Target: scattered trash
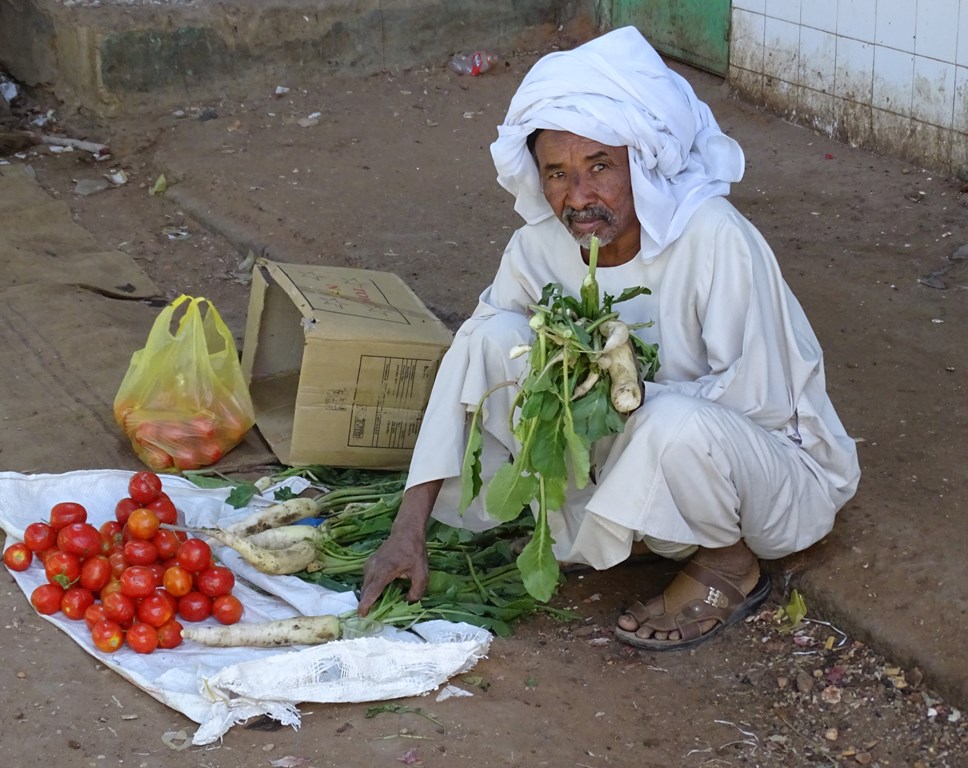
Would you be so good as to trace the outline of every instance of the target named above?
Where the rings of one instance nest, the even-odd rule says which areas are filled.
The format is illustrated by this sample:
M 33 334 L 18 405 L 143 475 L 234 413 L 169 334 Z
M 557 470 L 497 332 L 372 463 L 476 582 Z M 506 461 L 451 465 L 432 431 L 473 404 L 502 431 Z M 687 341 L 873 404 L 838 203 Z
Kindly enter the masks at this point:
M 412 748 L 402 755 L 396 758 L 399 761 L 407 765 L 416 765 L 418 766 L 423 764 L 423 760 L 419 757 L 418 747 Z
M 310 768 L 311 764 L 308 757 L 298 756 L 286 756 L 269 762 L 275 768 Z
M 162 233 L 170 240 L 177 241 L 190 239 L 192 235 L 186 226 L 182 225 L 170 225 L 162 228 Z
M 256 259 L 256 254 L 250 249 L 245 258 L 230 275 L 235 281 L 245 285 L 251 283 L 252 277 L 252 271 L 255 265 Z
M 461 678 L 463 683 L 477 688 L 485 692 L 489 689 L 490 684 L 484 677 L 475 675 L 466 675 Z
M 450 698 L 469 697 L 473 696 L 473 693 L 452 684 L 448 684 L 439 692 L 435 700 L 438 702 L 444 701 Z
M 83 196 L 87 196 L 101 192 L 107 189 L 111 186 L 107 179 L 83 179 L 76 182 L 74 189 L 74 194 Z
M 55 111 L 51 109 L 45 113 L 36 117 L 30 121 L 30 125 L 41 127 L 54 120 Z
M 48 150 L 53 154 L 69 153 L 74 151 L 74 148 L 72 147 L 60 145 L 51 145 Z
M 281 86 L 276 86 L 273 94 L 277 97 L 284 95 L 290 91 L 289 87 Z
M 103 175 L 108 181 L 116 186 L 120 186 L 128 182 L 128 178 L 126 172 L 121 169 L 114 169 Z
M 307 116 L 298 120 L 297 121 L 297 125 L 304 128 L 319 125 L 321 114 L 320 112 L 314 112 Z
M 782 623 L 781 631 L 791 632 L 803 620 L 806 615 L 807 611 L 804 599 L 795 588 L 791 592 L 789 601 L 785 607 L 780 607 L 776 613 L 776 619 Z
M 167 190 L 167 180 L 164 174 L 160 174 L 157 178 L 155 182 L 149 190 L 149 195 L 162 194 Z
M 171 749 L 177 751 L 181 751 L 186 749 L 192 745 L 192 737 L 183 729 L 176 731 L 168 731 L 162 734 L 161 741 Z
M 460 75 L 477 76 L 487 71 L 499 61 L 499 56 L 495 53 L 484 51 L 475 51 L 471 52 L 457 52 L 451 59 L 448 65 L 450 69 Z
M 7 102 L 11 102 L 18 97 L 19 91 L 16 84 L 4 78 L 0 78 L 0 94 Z

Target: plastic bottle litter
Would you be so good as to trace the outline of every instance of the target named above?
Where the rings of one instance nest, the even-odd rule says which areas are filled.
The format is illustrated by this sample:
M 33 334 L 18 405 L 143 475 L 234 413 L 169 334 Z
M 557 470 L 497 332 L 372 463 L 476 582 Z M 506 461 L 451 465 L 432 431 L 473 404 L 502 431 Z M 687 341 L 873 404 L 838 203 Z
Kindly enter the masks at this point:
M 475 76 L 487 71 L 500 60 L 496 53 L 484 51 L 474 51 L 472 52 L 459 52 L 454 55 L 448 65 L 450 69 L 458 74 Z

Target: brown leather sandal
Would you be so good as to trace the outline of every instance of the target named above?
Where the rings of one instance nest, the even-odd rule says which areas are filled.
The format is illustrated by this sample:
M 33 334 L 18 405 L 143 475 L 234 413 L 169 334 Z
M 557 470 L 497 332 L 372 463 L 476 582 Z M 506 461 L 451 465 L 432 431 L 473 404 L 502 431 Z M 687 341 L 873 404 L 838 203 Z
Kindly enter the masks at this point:
M 656 651 L 675 650 L 695 647 L 752 614 L 768 598 L 771 588 L 769 576 L 763 573 L 749 594 L 745 595 L 732 583 L 713 571 L 691 560 L 675 578 L 662 594 L 664 610 L 662 614 L 651 614 L 642 603 L 637 602 L 624 611 L 638 622 L 639 628 L 634 632 L 616 626 L 614 633 L 619 640 L 638 648 Z M 650 632 L 679 632 L 681 640 L 658 640 L 637 635 L 644 627 Z M 709 620 L 716 620 L 715 626 L 705 632 L 701 632 L 701 624 Z M 707 592 L 701 599 L 694 596 L 701 591 Z

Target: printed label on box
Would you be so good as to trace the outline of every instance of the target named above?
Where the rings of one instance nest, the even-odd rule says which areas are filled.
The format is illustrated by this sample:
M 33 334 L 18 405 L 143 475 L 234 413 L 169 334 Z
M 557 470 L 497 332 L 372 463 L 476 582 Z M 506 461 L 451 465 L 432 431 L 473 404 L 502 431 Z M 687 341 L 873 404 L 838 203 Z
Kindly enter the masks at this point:
M 437 360 L 364 355 L 360 361 L 358 381 L 380 381 L 382 385 L 378 392 L 367 395 L 359 390 L 352 406 L 347 445 L 351 447 L 410 449 L 414 447 L 422 419 L 422 408 L 435 377 L 438 365 Z

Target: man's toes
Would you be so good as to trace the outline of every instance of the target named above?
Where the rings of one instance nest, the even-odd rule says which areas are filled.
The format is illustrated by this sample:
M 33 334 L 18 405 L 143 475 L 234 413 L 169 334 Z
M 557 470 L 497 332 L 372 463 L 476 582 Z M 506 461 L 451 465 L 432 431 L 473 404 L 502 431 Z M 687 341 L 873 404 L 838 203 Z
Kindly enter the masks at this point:
M 629 613 L 622 613 L 618 618 L 617 623 L 620 628 L 626 631 L 634 632 L 640 627 L 639 622 Z

